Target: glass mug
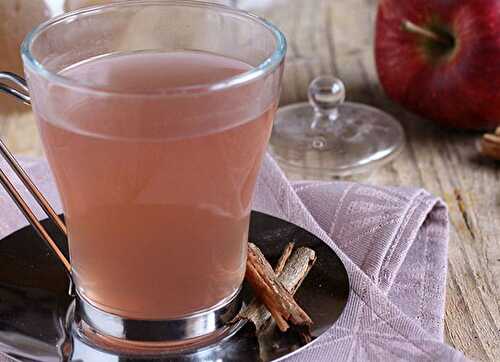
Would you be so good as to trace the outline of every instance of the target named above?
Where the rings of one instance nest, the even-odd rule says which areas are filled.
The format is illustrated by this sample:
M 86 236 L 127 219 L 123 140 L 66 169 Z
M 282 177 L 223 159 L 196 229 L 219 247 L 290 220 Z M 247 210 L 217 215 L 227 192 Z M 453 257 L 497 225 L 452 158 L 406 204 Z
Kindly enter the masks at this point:
M 154 342 L 196 338 L 214 332 L 235 301 L 244 277 L 251 201 L 257 176 L 270 134 L 279 96 L 286 46 L 285 37 L 273 25 L 253 15 L 224 6 L 191 1 L 129 1 L 71 12 L 44 23 L 28 35 L 22 46 L 22 54 L 30 96 L 9 90 L 32 104 L 48 161 L 61 197 L 67 226 L 72 275 L 84 321 L 103 336 L 145 342 Z

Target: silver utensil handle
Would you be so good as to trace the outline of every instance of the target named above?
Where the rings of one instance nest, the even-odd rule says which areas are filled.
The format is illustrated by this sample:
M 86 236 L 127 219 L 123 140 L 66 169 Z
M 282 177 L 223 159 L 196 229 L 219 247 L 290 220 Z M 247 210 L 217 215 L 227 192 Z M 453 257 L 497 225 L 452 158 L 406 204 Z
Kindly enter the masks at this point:
M 44 227 L 38 220 L 26 201 L 25 201 L 9 179 L 4 171 L 0 169 L 0 182 L 20 210 L 39 235 L 46 243 L 62 263 L 71 277 L 71 265 Z M 63 234 L 67 237 L 67 232 L 65 224 L 22 167 L 4 143 L 0 139 L 0 154 L 23 183 L 36 201 L 47 215 L 56 225 Z M 8 72 L 0 72 L 0 91 L 13 96 L 24 104 L 31 105 L 31 98 L 29 94 L 29 89 L 24 79 L 16 74 Z M 3 83 L 2 80 L 6 80 L 18 86 L 20 90 Z
M 0 91 L 9 95 L 13 96 L 20 101 L 27 105 L 31 105 L 31 98 L 29 94 L 29 89 L 25 80 L 25 79 L 13 73 L 9 72 L 0 72 Z M 9 81 L 17 86 L 22 90 L 19 90 L 6 84 L 1 81 Z

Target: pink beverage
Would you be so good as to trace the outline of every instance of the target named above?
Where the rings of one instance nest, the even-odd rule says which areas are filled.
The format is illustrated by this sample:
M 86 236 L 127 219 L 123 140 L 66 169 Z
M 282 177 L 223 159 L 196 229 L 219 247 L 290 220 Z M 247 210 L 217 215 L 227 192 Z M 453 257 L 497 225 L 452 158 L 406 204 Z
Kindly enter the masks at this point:
M 219 82 L 247 71 L 252 67 L 241 61 L 209 53 L 187 51 L 183 52 L 150 52 L 120 53 L 91 59 L 65 69 L 61 74 L 85 84 L 103 89 L 113 96 L 94 97 L 55 86 L 48 89 L 51 99 L 56 99 L 49 113 L 64 115 L 64 122 L 39 115 L 39 122 L 44 146 L 60 192 L 68 225 L 71 260 L 74 276 L 80 294 L 97 307 L 108 312 L 135 319 L 164 319 L 181 316 L 208 309 L 230 298 L 238 289 L 244 278 L 249 219 L 253 189 L 270 133 L 275 105 L 271 103 L 264 112 L 252 113 L 249 102 L 259 102 L 259 81 L 231 89 L 222 96 L 216 90 L 187 97 L 163 97 L 159 95 L 179 92 L 178 87 L 183 87 L 181 94 L 190 94 L 196 85 Z

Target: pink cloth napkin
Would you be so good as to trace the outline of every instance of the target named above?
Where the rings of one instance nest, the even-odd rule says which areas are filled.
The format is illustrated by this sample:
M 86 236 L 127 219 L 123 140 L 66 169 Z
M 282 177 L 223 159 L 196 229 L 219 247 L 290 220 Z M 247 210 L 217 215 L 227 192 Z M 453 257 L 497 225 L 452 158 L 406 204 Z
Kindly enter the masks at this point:
M 344 262 L 350 277 L 351 295 L 345 311 L 335 325 L 307 349 L 291 357 L 290 361 L 465 361 L 465 356 L 443 343 L 443 328 L 448 236 L 448 214 L 444 204 L 423 190 L 406 188 L 381 187 L 343 182 L 302 182 L 291 184 L 270 157 L 266 157 L 258 181 L 254 203 L 254 209 L 282 218 L 303 227 L 319 237 L 334 249 Z M 26 168 L 48 198 L 60 210 L 59 200 L 45 161 L 25 160 Z M 0 238 L 25 225 L 25 221 L 5 193 L 0 190 Z

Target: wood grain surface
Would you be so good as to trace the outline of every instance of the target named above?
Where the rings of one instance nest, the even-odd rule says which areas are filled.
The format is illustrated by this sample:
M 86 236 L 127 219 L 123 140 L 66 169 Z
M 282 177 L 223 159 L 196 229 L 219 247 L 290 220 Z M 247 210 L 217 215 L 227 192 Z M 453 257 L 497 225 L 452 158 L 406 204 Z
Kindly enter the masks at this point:
M 445 331 L 447 342 L 475 361 L 500 361 L 500 164 L 479 158 L 476 146 L 479 134 L 441 129 L 430 122 L 406 112 L 386 98 L 377 80 L 373 58 L 373 24 L 376 11 L 376 0 L 282 0 L 260 1 L 262 5 L 255 11 L 276 23 L 287 35 L 289 48 L 282 99 L 283 104 L 305 100 L 308 83 L 318 74 L 334 74 L 343 79 L 347 86 L 349 100 L 363 102 L 384 109 L 400 120 L 407 132 L 407 146 L 399 158 L 391 164 L 375 172 L 363 181 L 381 185 L 400 185 L 424 188 L 443 198 L 449 207 L 451 227 Z M 0 135 L 15 153 L 36 156 L 42 154 L 32 115 L 28 113 L 21 116 L 14 116 L 0 121 Z M 291 179 L 304 179 L 307 175 L 289 173 Z

